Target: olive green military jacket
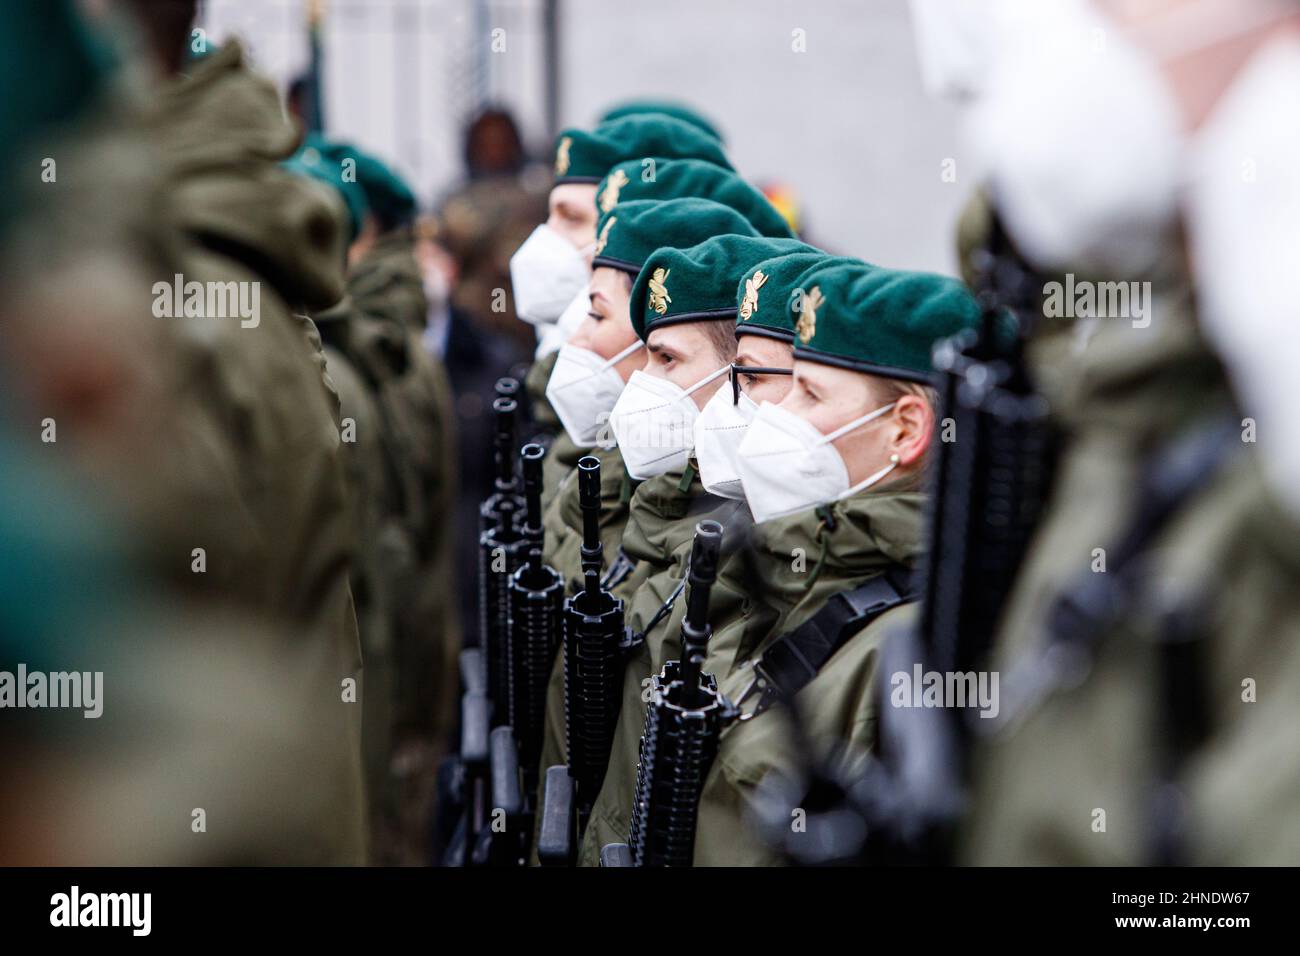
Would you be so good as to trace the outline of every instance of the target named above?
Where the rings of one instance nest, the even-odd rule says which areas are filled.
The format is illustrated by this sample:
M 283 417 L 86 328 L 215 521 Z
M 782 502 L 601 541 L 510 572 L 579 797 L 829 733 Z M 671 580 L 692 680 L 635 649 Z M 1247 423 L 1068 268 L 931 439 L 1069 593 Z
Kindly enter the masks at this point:
M 428 305 L 423 289 L 422 273 L 414 254 L 414 241 L 408 229 L 399 228 L 380 235 L 363 257 L 350 268 L 347 289 L 362 312 L 378 319 L 396 322 L 408 328 L 423 329 L 426 323 Z
M 323 337 L 328 376 L 340 397 L 344 459 L 352 507 L 356 553 L 351 578 L 366 676 L 363 698 L 362 740 L 368 791 L 373 806 L 384 792 L 392 737 L 393 669 L 393 633 L 395 626 L 396 600 L 385 552 L 385 533 L 391 510 L 379 408 L 366 380 L 341 347 L 346 345 L 346 324 L 355 313 L 347 296 L 339 305 L 316 316 Z
M 594 448 L 577 455 L 563 476 L 543 516 L 545 538 L 543 555 L 545 563 L 557 570 L 567 582 L 566 590 L 570 593 L 582 584 L 580 552 L 583 530 L 583 519 L 580 505 L 578 476 L 576 465 L 579 458 L 589 455 L 600 460 L 600 509 L 599 522 L 605 569 L 609 568 L 617 557 L 628 518 L 635 482 L 627 473 L 619 449 L 615 446 L 610 448 Z
M 769 708 L 751 720 L 734 722 L 724 730 L 718 752 L 701 794 L 694 855 L 694 866 L 751 866 L 780 865 L 783 860 L 754 828 L 757 787 L 772 773 L 787 781 L 797 779 L 809 760 L 808 748 L 821 759 L 831 760 L 841 772 L 859 766 L 861 756 L 872 751 L 875 745 L 879 683 L 877 676 L 880 648 L 891 635 L 916 623 L 917 604 L 906 604 L 882 614 L 853 637 L 795 697 L 802 722 L 798 738 L 785 708 Z M 732 701 L 743 695 L 752 677 L 741 671 L 720 682 L 719 691 Z
M 537 429 L 545 433 L 557 435 L 557 441 L 563 440 L 567 442 L 567 435 L 558 417 L 546 396 L 546 389 L 558 358 L 558 350 L 533 362 L 525 378 L 524 384 L 528 398 L 531 417 Z M 549 490 L 552 486 L 548 479 L 547 486 Z
M 733 510 L 734 503 L 706 494 L 693 466 L 682 472 L 655 477 L 637 485 L 626 508 L 626 517 L 620 528 L 627 486 L 615 474 L 622 470 L 622 460 L 615 448 L 604 454 L 612 465 L 607 474 L 602 464 L 602 504 L 608 507 L 609 522 L 601 529 L 608 567 L 612 544 L 618 544 L 634 564 L 631 573 L 611 590 L 625 602 L 625 624 L 641 631 L 676 584 L 664 579 L 664 573 L 674 566 L 684 545 L 688 551 L 696 523 L 710 516 L 718 506 Z M 548 691 L 547 718 L 543 747 L 543 768 L 565 762 L 565 745 L 563 656 L 558 654 Z M 650 669 L 650 653 L 643 646 L 628 660 L 627 681 L 637 688 Z M 580 538 L 581 521 L 575 478 L 568 483 L 562 499 L 565 515 Z M 572 568 L 561 555 L 562 573 Z M 635 748 L 627 747 L 632 753 L 633 768 L 635 764 Z M 616 763 L 611 753 L 611 771 Z M 632 694 L 639 699 L 639 689 Z
M 721 689 L 738 697 L 750 674 L 744 664 L 778 637 L 810 618 L 834 595 L 853 588 L 894 565 L 911 566 L 919 554 L 923 494 L 883 490 L 751 527 L 744 503 L 730 502 L 713 513 L 727 532 L 718 580 L 711 592 L 709 618 L 713 631 L 704 670 L 719 679 Z M 686 607 L 684 597 L 674 603 L 671 615 L 646 635 L 645 654 L 629 666 L 614 753 L 583 842 L 581 863 L 596 865 L 602 845 L 627 840 L 649 677 L 669 661 L 681 658 L 680 630 Z M 781 718 L 770 713 L 728 731 L 724 743 L 728 772 L 715 768 L 704 793 L 717 839 L 697 837 L 697 861 L 706 864 L 765 861 L 767 852 L 747 834 L 742 819 L 743 802 L 766 769 L 796 767 L 795 753 L 772 748 L 785 739 L 777 728 Z M 900 609 L 881 617 L 846 645 L 803 692 L 817 738 L 850 737 L 864 743 L 872 726 L 866 691 L 880 638 L 888 625 L 910 612 Z M 633 616 L 643 621 L 655 596 L 685 575 L 692 541 L 680 542 L 673 566 L 634 600 Z
M 547 510 L 551 509 L 565 482 L 574 471 L 582 458 L 593 453 L 594 448 L 576 446 L 565 430 L 561 429 L 552 442 L 543 461 L 543 484 L 542 507 Z
M 1229 865 L 1300 862 L 1300 806 L 1294 729 L 1297 716 L 1295 685 L 1283 686 L 1283 675 L 1296 675 L 1300 606 L 1294 582 L 1300 559 L 1293 522 L 1276 506 L 1258 472 L 1250 443 L 1233 448 L 1221 471 L 1181 506 L 1152 542 L 1153 561 L 1134 604 L 1097 633 L 1090 664 L 1070 685 L 1051 684 L 1042 695 L 1022 696 L 1024 669 L 1039 660 L 1055 600 L 1088 573 L 1118 573 L 1104 562 L 1144 502 L 1139 496 L 1139 473 L 1154 448 L 1217 415 L 1241 422 L 1219 365 L 1198 334 L 1185 285 L 1176 270 L 1166 279 L 1156 276 L 1152 325 L 1139 329 L 1126 320 L 1104 320 L 1089 338 L 1067 328 L 1048 328 L 1047 335 L 1074 337 L 1073 349 L 1036 348 L 1038 375 L 1054 382 L 1056 413 L 1068 436 L 1052 500 L 1018 580 L 997 643 L 993 666 L 1000 671 L 1002 708 L 988 741 L 975 751 L 973 801 L 961 845 L 961 859 L 977 864 L 1140 864 L 1153 862 L 1156 833 L 1173 818 L 1156 810 L 1155 788 L 1168 740 L 1158 647 L 1171 622 L 1170 609 L 1182 609 L 1198 636 L 1209 737 L 1196 746 L 1175 778 L 1185 795 L 1189 823 L 1177 846 L 1187 862 Z
M 395 652 L 397 675 L 397 721 L 426 735 L 439 736 L 453 721 L 456 680 L 455 660 L 460 648 L 460 623 L 454 598 L 459 578 L 452 560 L 454 522 L 449 521 L 458 486 L 456 422 L 449 379 L 441 362 L 424 349 L 422 341 L 427 305 L 411 239 L 406 230 L 395 230 L 381 237 L 348 276 L 348 290 L 361 317 L 354 339 L 355 353 L 377 396 L 398 513 L 388 545 L 394 563 L 403 565 L 395 572 L 398 610 Z
M 354 544 L 341 451 L 338 397 L 325 377 L 325 360 L 313 324 L 293 310 L 327 307 L 342 295 L 342 241 L 335 208 L 319 187 L 277 165 L 297 147 L 298 133 L 285 117 L 273 84 L 249 71 L 240 45 L 233 41 L 195 65 L 192 73 L 161 90 L 144 129 L 157 150 L 163 226 L 175 228 L 171 252 L 185 280 L 234 282 L 258 289 L 260 311 L 256 324 L 246 328 L 238 318 L 190 318 L 181 324 L 191 374 L 178 401 L 199 410 L 226 436 L 233 436 L 242 501 L 259 538 L 243 549 L 240 591 L 299 640 L 327 642 L 335 665 L 335 686 L 360 681 L 360 650 L 349 579 Z M 337 862 L 360 862 L 365 856 L 359 825 L 365 811 L 360 762 L 360 687 L 354 704 L 340 696 L 319 706 L 346 709 L 349 735 L 336 744 L 349 748 L 351 772 L 319 779 L 319 796 L 335 806 L 332 848 L 320 858 Z

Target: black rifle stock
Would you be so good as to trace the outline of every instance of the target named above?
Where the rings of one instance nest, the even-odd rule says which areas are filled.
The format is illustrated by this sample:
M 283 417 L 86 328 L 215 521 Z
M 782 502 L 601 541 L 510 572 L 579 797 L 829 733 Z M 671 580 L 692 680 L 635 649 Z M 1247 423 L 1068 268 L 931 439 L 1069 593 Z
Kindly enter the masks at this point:
M 544 533 L 541 500 L 543 447 L 534 443 L 525 446 L 521 452 L 526 509 L 522 533 L 526 543 L 526 560 L 510 578 L 509 599 L 509 678 L 511 687 L 509 718 L 518 746 L 525 795 L 536 794 L 538 783 L 548 681 L 560 640 L 564 582 L 560 574 L 543 563 Z
M 498 398 L 493 403 L 495 427 L 494 450 L 494 489 L 480 509 L 482 525 L 479 554 L 480 631 L 488 682 L 487 693 L 492 705 L 491 719 L 493 727 L 508 723 L 510 703 L 509 665 L 509 585 L 512 573 L 522 564 L 528 542 L 521 527 L 526 506 L 519 490 L 515 449 L 517 404 L 513 398 Z
M 723 530 L 719 522 L 707 520 L 697 524 L 688 571 L 689 593 L 686 613 L 681 628 L 682 660 L 668 663 L 653 681 L 651 700 L 647 708 L 637 773 L 635 800 L 627 845 L 611 844 L 602 849 L 601 859 L 604 866 L 692 866 L 700 797 L 724 727 L 735 714 L 734 708 L 718 694 L 714 677 L 701 672 L 711 634 L 708 615 L 711 588 L 716 580 Z
M 566 734 L 569 774 L 573 778 L 580 834 L 605 775 L 621 701 L 624 666 L 619 647 L 623 634 L 624 603 L 600 586 L 603 552 L 599 531 L 600 499 L 600 461 L 589 455 L 580 460 L 578 467 L 579 493 L 584 528 L 581 558 L 584 580 L 583 588 L 564 601 L 563 615 Z

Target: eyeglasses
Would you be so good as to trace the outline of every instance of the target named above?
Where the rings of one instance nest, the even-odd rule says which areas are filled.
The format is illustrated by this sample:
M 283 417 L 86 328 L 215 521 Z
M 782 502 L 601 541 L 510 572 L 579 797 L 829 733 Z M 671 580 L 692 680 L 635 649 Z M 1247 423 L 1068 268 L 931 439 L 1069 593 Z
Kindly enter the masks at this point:
M 729 375 L 733 396 L 733 406 L 738 404 L 741 391 L 739 378 L 740 374 L 760 375 L 758 374 L 793 375 L 793 369 L 781 368 L 737 365 L 733 363 L 730 369 Z

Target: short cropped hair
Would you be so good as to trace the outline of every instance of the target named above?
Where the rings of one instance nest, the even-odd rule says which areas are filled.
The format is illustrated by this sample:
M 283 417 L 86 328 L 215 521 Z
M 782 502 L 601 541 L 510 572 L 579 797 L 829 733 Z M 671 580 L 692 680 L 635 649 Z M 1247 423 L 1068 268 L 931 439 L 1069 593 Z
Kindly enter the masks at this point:
M 703 323 L 704 335 L 712 347 L 719 366 L 733 363 L 737 354 L 738 346 L 734 323 L 728 320 L 709 320 Z
M 935 429 L 941 428 L 940 415 L 940 399 L 937 390 L 930 386 L 906 380 L 872 376 L 872 390 L 880 407 L 890 404 L 907 395 L 913 395 L 925 401 L 931 410 Z M 923 490 L 926 486 L 933 456 L 935 437 L 933 433 L 917 469 L 891 485 L 898 490 Z

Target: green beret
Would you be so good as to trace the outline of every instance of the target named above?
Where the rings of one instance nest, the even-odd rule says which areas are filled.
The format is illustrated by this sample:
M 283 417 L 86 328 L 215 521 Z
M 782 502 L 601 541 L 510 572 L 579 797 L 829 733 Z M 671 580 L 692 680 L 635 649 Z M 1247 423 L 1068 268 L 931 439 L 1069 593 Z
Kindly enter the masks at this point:
M 709 320 L 736 321 L 736 282 L 756 264 L 780 256 L 801 252 L 818 252 L 812 247 L 795 239 L 725 234 L 716 236 L 688 248 L 660 248 L 649 257 L 633 285 L 629 307 L 633 327 L 643 341 L 653 329 L 676 323 Z M 699 200 L 678 200 L 683 203 Z
M 309 135 L 300 150 L 282 163 L 284 167 L 297 174 L 307 176 L 331 186 L 342 198 L 349 214 L 350 230 L 349 241 L 354 240 L 362 228 L 368 208 L 365 192 L 356 178 L 344 176 L 341 150 L 346 148 L 327 141 L 317 135 Z
M 805 272 L 815 266 L 835 262 L 859 262 L 860 260 L 834 256 L 819 250 L 790 253 L 758 263 L 743 274 L 735 293 L 736 310 L 736 335 L 755 334 L 792 342 L 795 334 L 795 316 L 791 310 L 792 299 L 799 290 L 798 281 Z
M 313 134 L 306 138 L 306 146 L 316 145 L 327 160 L 334 161 L 342 170 L 344 161 L 351 160 L 356 182 L 364 194 L 367 207 L 379 221 L 381 231 L 387 231 L 406 223 L 413 218 L 417 210 L 416 199 L 411 189 L 399 175 L 380 159 L 350 144 L 338 142 L 330 143 Z
M 803 292 L 791 306 L 796 335 L 794 356 L 798 360 L 813 361 L 871 374 L 926 383 L 933 382 L 932 350 L 937 342 L 978 324 L 982 313 L 976 301 L 960 281 L 936 274 L 880 268 L 856 261 L 838 260 L 813 266 L 795 280 Z
M 630 115 L 648 113 L 659 113 L 687 123 L 709 134 L 721 143 L 725 143 L 725 138 L 714 124 L 693 108 L 681 103 L 671 101 L 650 99 L 641 99 L 624 102 L 609 109 L 600 117 L 598 123 L 604 123 L 623 118 Z
M 630 115 L 598 126 L 590 131 L 571 127 L 560 133 L 556 141 L 554 170 L 556 184 L 573 183 L 597 183 L 617 164 L 634 159 L 652 158 L 661 159 L 696 158 L 728 169 L 732 168 L 720 143 L 697 127 L 663 114 L 650 113 Z
M 758 237 L 758 232 L 746 218 L 734 209 L 706 199 L 685 198 L 660 202 L 646 200 L 622 203 L 599 220 L 592 268 L 609 267 L 636 275 L 653 252 L 667 246 L 682 248 L 695 245 L 715 236 L 732 234 Z
M 787 222 L 763 194 L 732 171 L 702 160 L 681 159 L 677 160 L 655 160 L 653 167 L 645 165 L 646 160 L 632 160 L 618 164 L 601 180 L 596 193 L 597 207 L 600 213 L 609 213 L 621 202 L 644 200 L 668 200 L 682 198 L 708 199 L 730 207 L 744 215 L 761 235 L 789 239 L 793 235 Z M 652 167 L 654 177 L 644 175 Z

